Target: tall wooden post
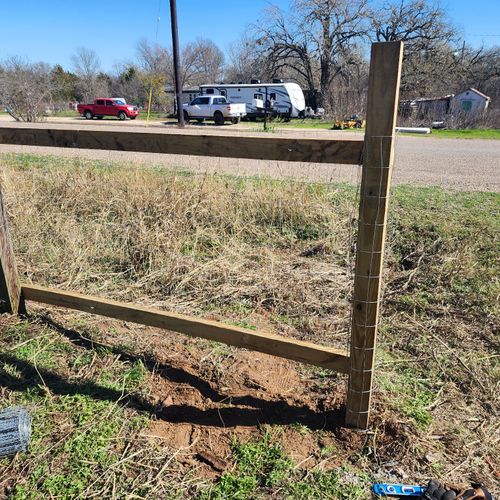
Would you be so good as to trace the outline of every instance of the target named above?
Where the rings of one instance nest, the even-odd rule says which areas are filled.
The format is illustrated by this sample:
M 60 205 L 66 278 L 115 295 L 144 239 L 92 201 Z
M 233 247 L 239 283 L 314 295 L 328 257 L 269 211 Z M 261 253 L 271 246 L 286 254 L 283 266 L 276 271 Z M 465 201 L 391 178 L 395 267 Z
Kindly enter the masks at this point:
M 403 42 L 383 42 L 372 44 L 369 81 L 365 138 L 361 187 L 353 302 L 351 333 L 350 368 L 346 415 L 346 425 L 362 429 L 367 429 L 369 419 L 379 307 L 388 203 L 393 161 L 393 147 L 398 101 L 403 46 Z
M 21 288 L 18 280 L 17 269 L 15 263 L 13 249 L 8 227 L 6 211 L 4 206 L 2 193 L 0 188 L 0 313 L 5 313 L 16 314 L 24 309 L 21 303 Z

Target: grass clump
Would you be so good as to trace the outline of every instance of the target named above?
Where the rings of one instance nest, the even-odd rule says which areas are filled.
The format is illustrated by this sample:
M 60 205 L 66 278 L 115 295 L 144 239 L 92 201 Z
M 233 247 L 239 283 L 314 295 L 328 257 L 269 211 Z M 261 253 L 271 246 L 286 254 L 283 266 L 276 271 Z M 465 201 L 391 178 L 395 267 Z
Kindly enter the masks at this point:
M 233 441 L 233 456 L 236 463 L 235 472 L 224 473 L 217 484 L 207 492 L 201 494 L 200 499 L 223 499 L 227 498 L 242 499 L 251 498 L 256 494 L 258 489 L 265 488 L 270 488 L 283 484 L 288 477 L 292 466 L 291 460 L 285 456 L 282 448 L 279 444 L 271 443 L 269 434 L 265 433 L 260 441 L 243 444 Z
M 32 437 L 27 451 L 15 457 L 6 457 L 0 460 L 1 497 L 15 499 L 62 498 L 69 499 L 86 498 L 100 492 L 103 497 L 134 495 L 163 495 L 177 491 L 177 487 L 166 487 L 164 480 L 171 470 L 162 475 L 150 465 L 169 458 L 171 453 L 168 449 L 158 450 L 140 435 L 149 425 L 149 413 L 127 407 L 127 402 L 134 401 L 135 406 L 147 406 L 141 397 L 142 387 L 148 376 L 141 360 L 129 362 L 119 360 L 112 353 L 96 355 L 95 351 L 70 341 L 53 328 L 42 323 L 13 321 L 9 324 L 0 324 L 0 378 L 2 382 L 0 408 L 23 405 L 32 417 Z M 137 466 L 137 460 L 142 460 L 141 466 Z
M 33 421 L 34 434 L 31 449 L 44 448 L 49 451 L 44 443 L 48 441 L 51 434 L 58 433 L 56 426 L 51 418 L 52 414 L 65 415 L 69 417 L 65 424 L 68 431 L 62 442 L 50 448 L 50 460 L 33 468 L 25 483 L 17 484 L 12 495 L 13 499 L 35 498 L 40 495 L 44 497 L 58 497 L 63 491 L 66 498 L 76 498 L 82 495 L 96 474 L 101 474 L 118 460 L 119 455 L 112 452 L 112 439 L 117 437 L 124 420 L 119 409 L 113 403 L 97 401 L 86 395 L 63 396 L 52 402 L 46 398 L 39 400 L 40 405 Z M 57 471 L 51 471 L 51 464 L 58 463 Z
M 281 498 L 300 499 L 359 499 L 366 498 L 367 477 L 350 473 L 348 469 L 341 469 L 330 471 L 315 471 L 309 474 L 299 468 L 295 467 L 293 461 L 285 454 L 281 445 L 273 442 L 271 436 L 268 432 L 264 432 L 261 440 L 244 443 L 233 441 L 233 457 L 235 465 L 232 471 L 224 473 L 216 484 L 200 494 L 199 498 L 205 500 L 239 499 L 262 498 L 274 494 Z
M 423 429 L 428 428 L 433 419 L 430 409 L 435 400 L 436 393 L 431 381 L 418 369 L 403 367 L 398 367 L 387 372 L 381 371 L 379 377 L 380 390 L 385 394 L 388 400 L 387 404 L 413 420 L 417 426 Z M 393 358 L 382 352 L 379 356 L 385 358 L 390 365 Z

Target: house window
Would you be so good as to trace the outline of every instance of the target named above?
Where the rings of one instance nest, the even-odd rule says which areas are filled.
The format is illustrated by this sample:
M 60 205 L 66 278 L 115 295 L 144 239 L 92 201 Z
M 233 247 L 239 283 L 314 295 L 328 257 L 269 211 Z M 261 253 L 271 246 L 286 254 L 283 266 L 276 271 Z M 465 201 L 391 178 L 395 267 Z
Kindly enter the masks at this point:
M 472 108 L 472 100 L 462 100 L 461 103 L 461 107 L 463 111 L 470 111 Z
M 215 93 L 214 89 L 206 89 L 206 94 L 209 95 L 213 95 Z

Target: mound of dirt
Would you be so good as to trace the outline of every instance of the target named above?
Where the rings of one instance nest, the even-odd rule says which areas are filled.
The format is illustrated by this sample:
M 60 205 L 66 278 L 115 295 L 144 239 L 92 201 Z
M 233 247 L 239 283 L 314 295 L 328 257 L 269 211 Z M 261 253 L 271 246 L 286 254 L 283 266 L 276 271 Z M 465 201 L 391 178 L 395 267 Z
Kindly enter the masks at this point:
M 231 465 L 231 444 L 236 440 L 242 443 L 259 438 L 265 425 L 291 458 L 303 468 L 319 466 L 326 471 L 355 459 L 371 443 L 376 442 L 379 459 L 394 458 L 395 450 L 404 448 L 406 438 L 403 426 L 392 425 L 386 414 L 383 426 L 376 411 L 374 418 L 379 427 L 375 435 L 343 427 L 346 390 L 346 379 L 335 374 L 319 376 L 297 363 L 268 355 L 230 348 L 169 333 L 167 341 L 165 332 L 149 329 L 141 329 L 141 339 L 147 338 L 147 352 L 138 355 L 152 372 L 146 392 L 148 401 L 155 409 L 153 421 L 146 435 L 177 452 L 176 459 L 191 464 L 201 465 L 207 475 L 217 475 Z M 117 337 L 124 338 L 117 332 L 116 325 L 111 330 L 107 324 L 101 331 L 112 332 L 105 342 L 115 343 Z M 136 336 L 129 331 L 128 338 Z

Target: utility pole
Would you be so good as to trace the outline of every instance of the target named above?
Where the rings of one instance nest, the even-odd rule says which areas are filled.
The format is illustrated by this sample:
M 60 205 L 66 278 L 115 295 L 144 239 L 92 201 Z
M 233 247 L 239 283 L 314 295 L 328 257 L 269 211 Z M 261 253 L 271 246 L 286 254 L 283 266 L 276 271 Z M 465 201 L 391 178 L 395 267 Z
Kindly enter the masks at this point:
M 171 24 L 172 37 L 173 51 L 175 86 L 178 121 L 178 126 L 182 129 L 185 125 L 184 120 L 182 100 L 182 89 L 180 75 L 179 46 L 178 34 L 177 17 L 176 0 L 170 0 Z

